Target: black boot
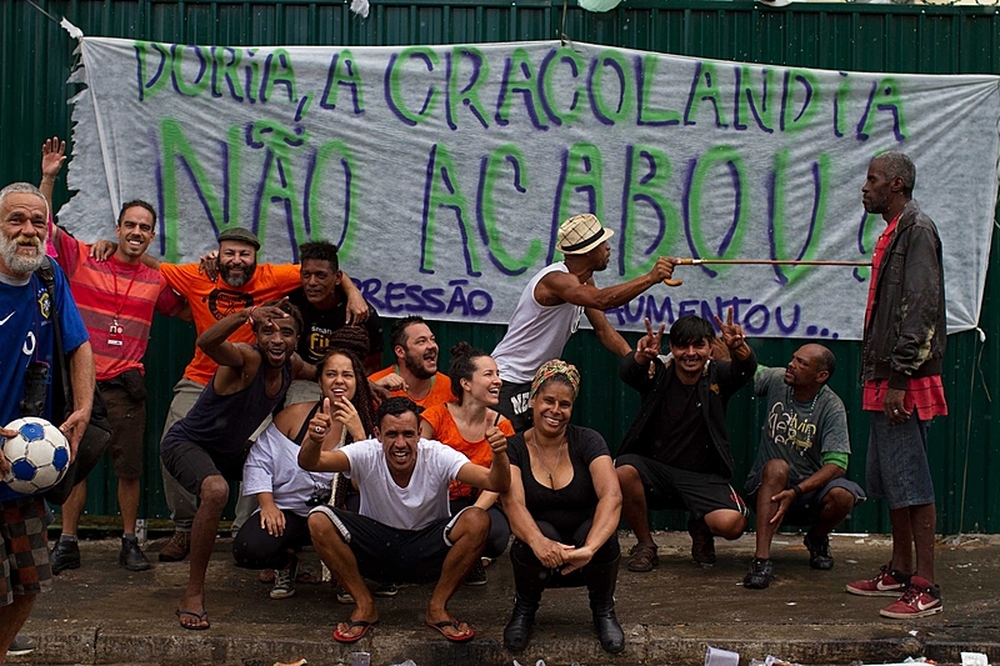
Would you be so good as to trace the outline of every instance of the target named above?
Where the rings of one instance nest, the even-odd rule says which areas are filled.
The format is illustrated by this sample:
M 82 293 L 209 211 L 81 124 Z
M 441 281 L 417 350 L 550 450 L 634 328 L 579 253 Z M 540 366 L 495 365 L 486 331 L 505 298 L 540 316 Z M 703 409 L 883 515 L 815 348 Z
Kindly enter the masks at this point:
M 547 568 L 523 564 L 512 551 L 510 555 L 514 574 L 515 588 L 514 606 L 511 617 L 504 630 L 503 641 L 506 648 L 513 652 L 520 652 L 528 646 L 530 629 L 534 623 L 541 596 L 551 572 Z
M 622 651 L 625 646 L 625 639 L 623 631 L 616 616 L 614 596 L 620 559 L 620 556 L 610 563 L 601 565 L 587 564 L 582 570 L 588 589 L 594 625 L 597 631 L 602 648 L 607 652 L 614 654 Z

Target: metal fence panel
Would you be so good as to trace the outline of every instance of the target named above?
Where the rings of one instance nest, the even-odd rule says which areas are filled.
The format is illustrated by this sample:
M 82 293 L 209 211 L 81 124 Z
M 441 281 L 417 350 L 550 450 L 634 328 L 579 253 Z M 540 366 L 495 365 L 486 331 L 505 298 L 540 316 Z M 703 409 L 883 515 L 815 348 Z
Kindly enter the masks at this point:
M 833 69 L 931 73 L 1000 73 L 1000 21 L 994 8 L 891 5 L 794 5 L 780 10 L 743 2 L 629 0 L 607 14 L 590 14 L 571 3 L 564 15 L 562 2 L 547 0 L 464 2 L 460 0 L 373 1 L 367 20 L 351 14 L 348 2 L 286 0 L 273 2 L 142 0 L 37 0 L 41 7 L 57 18 L 65 16 L 87 34 L 186 43 L 250 45 L 311 44 L 359 46 L 514 41 L 558 38 L 564 29 L 568 39 L 695 56 Z M 981 326 L 991 334 L 984 345 L 973 332 L 950 338 L 945 381 L 952 413 L 932 427 L 930 456 L 938 490 L 939 530 L 1000 532 L 1000 491 L 991 479 L 1000 478 L 1000 462 L 992 449 L 992 427 L 1000 415 L 991 398 L 1000 361 L 994 333 L 1000 329 L 997 278 L 989 276 Z M 75 91 L 65 82 L 73 59 L 73 41 L 53 22 L 22 0 L 0 0 L 0 172 L 3 182 L 38 179 L 39 146 L 46 135 L 70 136 L 68 100 Z M 150 394 L 147 431 L 147 460 L 141 516 L 165 517 L 157 458 L 159 434 L 176 380 L 190 356 L 194 338 L 190 325 L 156 318 L 147 363 Z M 614 450 L 638 406 L 635 395 L 617 380 L 617 363 L 588 331 L 574 336 L 565 355 L 584 369 L 584 384 L 575 419 L 602 432 Z M 863 482 L 868 418 L 860 412 L 859 345 L 832 340 L 839 368 L 831 384 L 848 405 L 854 454 L 850 476 Z M 728 415 L 738 467 L 737 488 L 753 457 L 762 417 L 761 402 L 744 392 L 732 401 Z M 489 350 L 504 332 L 498 326 L 436 325 L 443 351 L 462 338 Z M 111 515 L 117 511 L 112 470 L 108 464 L 93 474 L 87 511 Z M 887 531 L 884 507 L 872 501 L 858 509 L 844 529 L 855 531 Z M 769 339 L 753 343 L 762 361 L 773 365 L 785 362 L 798 343 Z M 64 181 L 56 189 L 57 205 L 67 198 Z M 658 516 L 663 525 L 680 526 L 677 517 Z

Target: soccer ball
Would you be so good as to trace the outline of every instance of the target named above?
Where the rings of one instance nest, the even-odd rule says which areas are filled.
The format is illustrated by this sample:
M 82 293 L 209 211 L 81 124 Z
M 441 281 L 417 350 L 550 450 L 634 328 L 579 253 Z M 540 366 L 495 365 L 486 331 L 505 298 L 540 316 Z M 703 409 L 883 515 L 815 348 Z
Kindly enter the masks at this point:
M 51 488 L 63 478 L 69 466 L 70 450 L 68 441 L 59 429 L 46 420 L 34 417 L 25 417 L 11 422 L 5 429 L 17 431 L 17 435 L 8 439 L 3 442 L 3 453 L 10 465 L 10 472 L 3 480 L 15 492 L 31 495 Z

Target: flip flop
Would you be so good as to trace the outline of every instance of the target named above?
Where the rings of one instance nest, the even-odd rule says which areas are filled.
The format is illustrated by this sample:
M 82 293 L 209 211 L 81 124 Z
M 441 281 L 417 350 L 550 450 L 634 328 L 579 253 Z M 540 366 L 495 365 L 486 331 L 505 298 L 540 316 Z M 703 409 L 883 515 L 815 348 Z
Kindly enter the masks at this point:
M 178 618 L 186 615 L 194 617 L 199 620 L 199 624 L 195 625 L 188 625 L 181 622 L 180 625 L 184 629 L 196 631 L 205 630 L 209 629 L 211 625 L 207 620 L 207 609 L 199 613 L 191 610 L 183 609 L 178 609 L 174 611 Z M 203 625 L 200 623 L 206 623 Z
M 339 628 L 335 629 L 333 633 L 333 637 L 337 642 L 345 644 L 355 643 L 365 636 L 372 627 L 376 625 L 379 621 L 370 622 L 359 620 L 349 620 L 347 623 L 347 631 L 359 627 L 363 628 L 362 632 L 355 636 L 349 635 L 341 632 Z
M 456 634 L 447 634 L 444 629 L 450 627 L 454 628 L 456 631 L 460 631 L 460 626 L 461 622 L 457 620 L 447 620 L 435 623 L 424 621 L 427 626 L 437 631 L 449 641 L 459 643 L 463 643 L 472 640 L 476 634 L 471 627 L 467 628 L 465 632 L 461 632 Z

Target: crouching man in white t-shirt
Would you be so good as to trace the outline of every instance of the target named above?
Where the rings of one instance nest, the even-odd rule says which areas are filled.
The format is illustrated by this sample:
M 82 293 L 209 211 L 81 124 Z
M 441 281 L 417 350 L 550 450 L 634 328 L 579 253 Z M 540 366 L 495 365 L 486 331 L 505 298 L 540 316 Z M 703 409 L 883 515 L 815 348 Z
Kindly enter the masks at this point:
M 506 491 L 510 483 L 510 467 L 506 452 L 506 437 L 494 426 L 486 432 L 494 456 L 490 469 L 471 463 L 465 455 L 439 442 L 419 438 L 419 407 L 408 398 L 390 398 L 381 404 L 376 417 L 375 439 L 357 442 L 334 451 L 321 451 L 320 446 L 333 418 L 349 419 L 352 415 L 339 411 L 332 414 L 328 398 L 309 424 L 309 437 L 304 440 L 299 453 L 299 465 L 309 471 L 345 472 L 360 488 L 360 506 L 358 514 L 324 505 L 315 507 L 307 519 L 314 547 L 342 587 L 355 598 L 355 607 L 348 622 L 339 623 L 332 637 L 340 643 L 353 643 L 362 638 L 379 619 L 373 597 L 362 578 L 420 583 L 438 580 L 424 616 L 426 624 L 454 643 L 472 640 L 475 631 L 449 614 L 446 605 L 480 557 L 487 540 L 491 520 L 484 510 L 472 506 L 451 517 L 447 490 L 452 479 L 496 493 Z

